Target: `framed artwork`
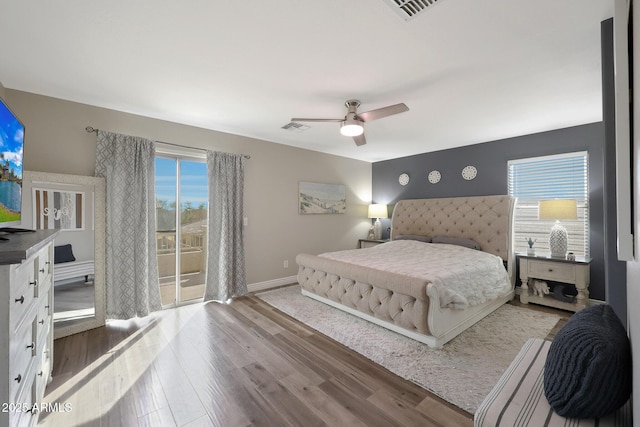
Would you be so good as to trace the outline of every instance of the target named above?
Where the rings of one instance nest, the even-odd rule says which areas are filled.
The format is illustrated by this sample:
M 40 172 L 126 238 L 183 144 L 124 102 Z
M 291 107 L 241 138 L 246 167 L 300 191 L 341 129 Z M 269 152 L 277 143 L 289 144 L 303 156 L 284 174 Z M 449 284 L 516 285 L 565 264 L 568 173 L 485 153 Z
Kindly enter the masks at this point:
M 40 188 L 32 187 L 33 201 L 33 224 L 36 229 L 84 230 L 85 226 L 85 192 L 79 192 Z
M 344 214 L 346 211 L 346 186 L 338 184 L 330 184 L 307 182 L 299 182 L 299 214 Z

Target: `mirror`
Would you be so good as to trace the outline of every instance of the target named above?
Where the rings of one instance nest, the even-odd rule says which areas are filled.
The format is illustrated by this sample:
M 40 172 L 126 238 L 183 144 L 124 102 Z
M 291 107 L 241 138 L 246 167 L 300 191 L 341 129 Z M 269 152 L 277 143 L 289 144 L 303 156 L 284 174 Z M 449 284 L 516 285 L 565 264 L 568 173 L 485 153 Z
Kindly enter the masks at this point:
M 34 229 L 56 229 L 60 230 L 54 241 L 56 252 L 54 268 L 54 338 L 59 338 L 105 325 L 105 290 L 104 286 L 105 268 L 105 183 L 104 178 L 28 171 L 23 171 L 23 211 L 22 227 Z

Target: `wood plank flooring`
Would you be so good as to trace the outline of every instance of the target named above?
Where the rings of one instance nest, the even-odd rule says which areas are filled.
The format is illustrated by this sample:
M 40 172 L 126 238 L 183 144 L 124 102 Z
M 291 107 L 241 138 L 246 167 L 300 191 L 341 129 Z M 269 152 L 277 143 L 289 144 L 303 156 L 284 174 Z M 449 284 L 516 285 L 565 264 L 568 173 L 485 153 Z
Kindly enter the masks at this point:
M 44 402 L 70 404 L 71 411 L 41 412 L 39 425 L 48 426 L 373 426 L 473 426 L 472 415 L 442 400 L 414 384 L 395 375 L 351 350 L 273 308 L 252 295 L 235 299 L 231 305 L 195 304 L 157 313 L 144 319 L 110 322 L 107 326 L 55 341 L 53 382 L 48 386 Z

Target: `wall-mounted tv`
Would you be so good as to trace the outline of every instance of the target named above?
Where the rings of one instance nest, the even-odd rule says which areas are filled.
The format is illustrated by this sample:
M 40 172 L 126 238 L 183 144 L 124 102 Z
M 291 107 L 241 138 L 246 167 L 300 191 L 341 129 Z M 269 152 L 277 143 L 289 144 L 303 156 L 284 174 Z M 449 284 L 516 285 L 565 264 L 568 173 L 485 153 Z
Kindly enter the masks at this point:
M 21 224 L 22 177 L 23 167 L 24 126 L 20 121 L 12 112 L 0 97 L 0 227 L 4 227 Z

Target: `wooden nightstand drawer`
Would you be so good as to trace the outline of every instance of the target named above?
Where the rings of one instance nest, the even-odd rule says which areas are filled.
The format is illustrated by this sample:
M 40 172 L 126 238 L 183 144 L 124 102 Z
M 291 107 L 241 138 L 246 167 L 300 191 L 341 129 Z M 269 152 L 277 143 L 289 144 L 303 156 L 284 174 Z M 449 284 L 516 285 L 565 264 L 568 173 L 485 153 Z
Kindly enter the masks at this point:
M 544 279 L 570 283 L 575 282 L 575 269 L 572 265 L 559 263 L 540 261 L 528 261 L 528 270 L 529 276 Z
M 526 254 L 518 254 L 521 284 L 520 300 L 524 305 L 530 302 L 577 312 L 589 304 L 590 258 L 581 257 L 571 260 L 557 259 L 546 256 L 538 256 Z M 539 283 L 531 290 L 529 285 L 534 286 L 535 280 L 552 281 L 574 285 L 577 292 L 575 299 L 571 302 L 555 298 L 553 294 L 545 294 Z
M 384 243 L 389 242 L 389 240 L 361 239 L 359 239 L 359 248 L 367 248 L 375 246 Z

